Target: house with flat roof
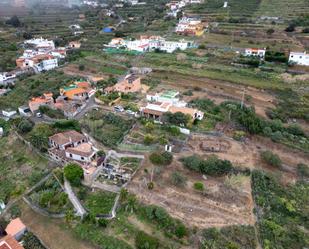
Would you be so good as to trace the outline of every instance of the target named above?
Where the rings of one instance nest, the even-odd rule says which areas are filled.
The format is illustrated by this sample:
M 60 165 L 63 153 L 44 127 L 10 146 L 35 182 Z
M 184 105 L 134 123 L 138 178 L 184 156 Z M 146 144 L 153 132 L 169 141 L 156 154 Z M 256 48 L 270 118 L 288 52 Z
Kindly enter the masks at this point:
M 309 66 L 309 54 L 305 52 L 291 52 L 289 56 L 289 63 L 294 64 L 305 66 Z
M 246 48 L 245 51 L 244 55 L 247 56 L 251 56 L 258 57 L 262 59 L 266 58 L 265 57 L 266 49 L 252 48 Z

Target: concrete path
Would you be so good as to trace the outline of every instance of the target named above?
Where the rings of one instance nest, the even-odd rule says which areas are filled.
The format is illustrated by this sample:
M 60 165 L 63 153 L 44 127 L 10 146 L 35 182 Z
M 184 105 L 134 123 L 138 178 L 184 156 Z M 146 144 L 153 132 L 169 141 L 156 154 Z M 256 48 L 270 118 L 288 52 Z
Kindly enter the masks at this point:
M 68 197 L 73 205 L 76 211 L 76 215 L 82 217 L 87 214 L 86 210 L 84 208 L 77 197 L 76 196 L 72 189 L 72 188 L 69 182 L 65 179 L 64 181 L 64 185 L 65 191 L 68 195 Z

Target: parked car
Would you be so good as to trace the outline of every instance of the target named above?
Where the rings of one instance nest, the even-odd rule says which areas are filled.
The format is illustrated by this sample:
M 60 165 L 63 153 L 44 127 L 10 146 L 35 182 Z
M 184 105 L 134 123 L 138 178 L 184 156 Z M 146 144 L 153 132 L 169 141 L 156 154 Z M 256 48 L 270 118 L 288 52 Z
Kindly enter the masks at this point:
M 44 116 L 39 112 L 37 112 L 36 115 L 37 118 L 42 118 Z
M 125 109 L 121 106 L 115 106 L 114 109 L 116 112 L 123 112 L 124 110 Z
M 131 110 L 126 110 L 126 113 L 129 115 L 135 116 L 134 115 L 137 113 Z

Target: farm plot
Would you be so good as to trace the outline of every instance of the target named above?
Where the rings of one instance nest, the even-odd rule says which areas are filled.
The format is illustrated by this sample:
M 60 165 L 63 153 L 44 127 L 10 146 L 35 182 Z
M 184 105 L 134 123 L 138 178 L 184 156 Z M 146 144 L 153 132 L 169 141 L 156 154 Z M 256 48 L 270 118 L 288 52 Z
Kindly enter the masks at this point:
M 72 210 L 72 206 L 69 200 L 67 195 L 62 188 L 62 187 L 58 181 L 52 176 L 40 186 L 32 192 L 29 196 L 30 201 L 35 205 L 45 210 L 50 213 L 63 214 L 68 211 Z
M 123 118 L 112 113 L 103 113 L 99 111 L 91 111 L 81 122 L 82 126 L 96 139 L 100 142 L 109 147 L 114 147 L 118 145 L 122 140 L 133 124 L 133 120 L 127 120 Z
M 25 190 L 33 185 L 39 181 L 53 166 L 53 165 L 44 158 L 32 151 L 16 137 L 12 134 L 7 137 L 0 138 L 0 145 L 1 149 L 0 154 L 0 199 L 6 202 L 13 198 L 22 194 Z

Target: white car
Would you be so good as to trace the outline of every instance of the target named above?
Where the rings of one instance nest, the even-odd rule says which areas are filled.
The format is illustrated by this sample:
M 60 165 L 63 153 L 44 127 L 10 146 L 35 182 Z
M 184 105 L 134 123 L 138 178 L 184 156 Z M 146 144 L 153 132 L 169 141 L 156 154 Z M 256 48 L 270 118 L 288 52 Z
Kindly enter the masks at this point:
M 121 106 L 115 106 L 114 109 L 116 112 L 123 112 L 124 110 L 125 109 Z
M 135 112 L 131 110 L 126 110 L 126 112 L 128 115 L 132 115 L 132 116 L 136 115 L 136 112 Z

